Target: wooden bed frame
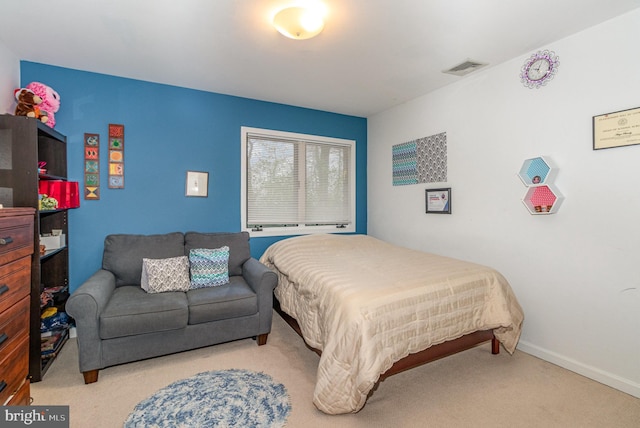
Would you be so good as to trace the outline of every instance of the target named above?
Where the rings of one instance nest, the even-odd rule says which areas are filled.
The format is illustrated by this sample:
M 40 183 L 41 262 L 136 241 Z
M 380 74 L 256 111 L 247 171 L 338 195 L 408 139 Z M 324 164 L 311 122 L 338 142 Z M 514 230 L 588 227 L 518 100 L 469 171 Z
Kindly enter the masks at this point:
M 474 332 L 453 340 L 444 342 L 440 344 L 432 346 L 422 351 L 410 355 L 398 361 L 390 368 L 380 376 L 378 383 L 390 376 L 451 355 L 462 351 L 467 350 L 487 341 L 491 341 L 491 350 L 492 354 L 499 354 L 500 348 L 500 343 L 495 337 L 492 330 L 483 330 Z M 283 311 L 277 298 L 274 295 L 273 302 L 273 306 L 276 311 L 296 332 L 299 336 L 303 337 L 298 322 L 288 314 Z M 321 351 L 307 345 L 308 348 L 321 355 Z

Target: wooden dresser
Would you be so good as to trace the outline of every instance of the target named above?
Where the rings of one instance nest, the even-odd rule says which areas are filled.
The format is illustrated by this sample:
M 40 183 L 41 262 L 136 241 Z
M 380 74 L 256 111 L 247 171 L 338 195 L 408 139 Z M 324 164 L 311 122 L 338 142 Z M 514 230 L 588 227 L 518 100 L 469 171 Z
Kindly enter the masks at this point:
M 34 251 L 34 230 L 35 208 L 2 208 L 0 212 L 0 405 L 28 405 L 30 400 L 29 363 L 29 328 L 31 273 L 32 258 Z

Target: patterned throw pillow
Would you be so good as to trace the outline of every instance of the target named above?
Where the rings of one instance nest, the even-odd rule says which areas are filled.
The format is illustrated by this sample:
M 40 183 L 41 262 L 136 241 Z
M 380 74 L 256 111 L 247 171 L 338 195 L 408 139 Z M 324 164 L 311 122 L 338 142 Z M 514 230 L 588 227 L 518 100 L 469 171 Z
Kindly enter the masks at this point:
M 202 248 L 190 250 L 189 257 L 191 276 L 191 289 L 223 285 L 229 282 L 229 273 L 228 269 L 229 253 L 229 246 L 225 246 L 215 249 L 206 249 Z
M 147 293 L 156 293 L 172 291 L 188 291 L 190 287 L 189 272 L 189 260 L 185 255 L 179 257 L 160 259 L 153 259 L 143 258 L 143 263 L 141 281 L 141 286 Z

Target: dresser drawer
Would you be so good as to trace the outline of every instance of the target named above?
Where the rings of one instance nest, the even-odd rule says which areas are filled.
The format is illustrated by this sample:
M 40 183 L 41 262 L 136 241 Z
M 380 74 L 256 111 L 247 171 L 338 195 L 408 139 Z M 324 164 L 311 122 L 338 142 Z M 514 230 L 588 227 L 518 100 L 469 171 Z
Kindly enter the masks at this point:
M 0 264 L 4 264 L 33 253 L 34 233 L 33 225 L 34 217 L 27 215 L 22 216 L 10 217 L 0 217 Z
M 5 403 L 9 397 L 17 391 L 21 386 L 28 373 L 29 355 L 28 357 L 29 345 L 28 335 L 16 343 L 10 346 L 9 354 L 4 357 L 0 362 L 2 369 L 0 373 L 0 385 L 5 386 L 0 392 L 0 403 Z
M 30 300 L 28 295 L 16 304 L 0 314 L 0 361 L 6 356 L 14 342 L 19 341 L 23 336 L 27 336 L 29 331 L 29 308 Z
M 30 294 L 31 270 L 31 257 L 23 257 L 23 258 L 4 265 L 0 266 L 0 312 L 4 311 L 16 303 L 24 297 Z
M 31 404 L 30 389 L 30 380 L 26 378 L 24 382 L 5 405 L 10 406 L 26 406 Z

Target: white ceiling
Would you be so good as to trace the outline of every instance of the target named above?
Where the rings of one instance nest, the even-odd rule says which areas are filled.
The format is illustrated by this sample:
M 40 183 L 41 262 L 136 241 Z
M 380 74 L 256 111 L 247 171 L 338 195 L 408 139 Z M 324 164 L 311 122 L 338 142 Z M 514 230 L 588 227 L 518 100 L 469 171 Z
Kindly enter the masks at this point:
M 364 117 L 377 113 L 463 78 L 441 72 L 467 59 L 496 64 L 546 48 L 553 50 L 553 42 L 639 7 L 639 0 L 324 0 L 329 12 L 324 30 L 318 37 L 304 41 L 290 40 L 280 35 L 270 24 L 272 12 L 289 0 L 0 0 L 0 41 L 20 59 L 71 68 Z

